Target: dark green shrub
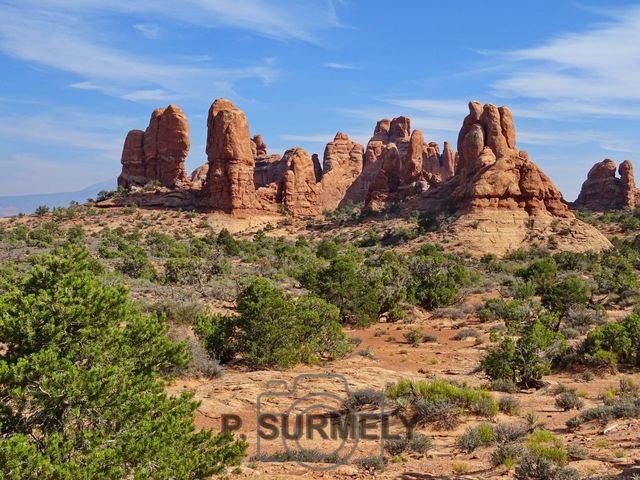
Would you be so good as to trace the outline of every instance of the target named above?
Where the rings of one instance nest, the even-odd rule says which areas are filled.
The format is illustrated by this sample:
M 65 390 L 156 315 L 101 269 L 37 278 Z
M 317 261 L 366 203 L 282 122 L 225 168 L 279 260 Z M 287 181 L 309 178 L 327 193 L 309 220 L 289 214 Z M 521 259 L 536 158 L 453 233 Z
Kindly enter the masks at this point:
M 552 361 L 563 353 L 566 349 L 566 343 L 560 334 L 549 329 L 538 320 L 536 320 L 525 329 L 521 337 L 516 340 L 510 337 L 505 337 L 498 346 L 490 349 L 481 362 L 480 367 L 492 381 L 499 380 L 508 380 L 520 386 L 529 387 L 537 385 L 544 375 L 550 372 Z
M 240 244 L 234 238 L 229 231 L 224 227 L 219 233 L 216 240 L 216 243 L 221 246 L 228 255 L 234 256 L 238 256 L 241 252 Z
M 301 362 L 308 362 L 320 359 L 332 359 L 346 355 L 349 350 L 348 342 L 340 326 L 338 309 L 319 298 L 311 296 L 304 296 L 296 299 L 275 286 L 266 279 L 257 278 L 239 296 L 237 302 L 238 317 L 227 317 L 218 315 L 210 316 L 200 316 L 194 325 L 194 329 L 211 355 L 225 362 L 238 352 L 248 364 L 256 368 L 275 366 L 287 368 Z
M 543 306 L 550 310 L 558 313 L 562 316 L 565 316 L 571 308 L 587 306 L 590 296 L 590 291 L 588 286 L 584 280 L 576 276 L 568 276 L 559 282 L 554 284 L 546 289 L 542 295 L 541 301 Z
M 303 285 L 324 299 L 340 309 L 340 316 L 343 322 L 364 326 L 374 323 L 383 309 L 383 300 L 384 296 L 382 279 L 375 276 L 371 268 L 362 264 L 356 252 L 348 251 L 332 259 L 327 267 L 319 270 L 312 276 L 308 276 L 303 279 Z
M 543 293 L 549 289 L 556 281 L 557 271 L 557 266 L 554 259 L 548 256 L 547 258 L 539 259 L 533 261 L 525 268 L 517 271 L 516 274 L 522 278 L 533 282 L 536 286 L 537 293 Z
M 330 260 L 334 258 L 338 255 L 339 251 L 339 247 L 337 243 L 333 240 L 327 240 L 325 239 L 320 242 L 317 247 L 316 251 L 316 255 L 321 258 L 325 259 Z
M 601 362 L 605 360 L 612 362 L 614 367 L 619 362 L 636 366 L 640 365 L 640 313 L 632 313 L 620 323 L 607 323 L 604 325 L 596 328 L 589 332 L 582 346 L 582 350 L 584 357 L 587 362 Z
M 146 238 L 146 243 L 151 254 L 156 257 L 169 258 L 186 257 L 188 254 L 188 249 L 187 245 L 180 242 L 173 236 L 159 232 L 149 232 Z
M 157 273 L 153 264 L 149 259 L 145 250 L 138 246 L 132 246 L 127 248 L 122 257 L 116 265 L 116 269 L 120 272 L 130 277 L 140 279 L 154 280 L 157 276 Z
M 231 267 L 229 262 L 223 257 L 206 259 L 198 258 L 171 258 L 165 262 L 165 282 L 172 284 L 186 284 L 203 286 L 212 278 L 217 275 L 229 272 Z
M 34 212 L 36 216 L 42 216 L 46 215 L 50 211 L 49 207 L 45 205 L 41 205 L 36 208 L 35 212 Z
M 6 344 L 0 356 L 0 468 L 0 478 L 32 480 L 142 478 L 204 479 L 223 472 L 225 466 L 239 463 L 247 446 L 228 435 L 215 436 L 208 430 L 195 431 L 194 420 L 197 405 L 191 395 L 167 396 L 164 375 L 185 368 L 188 357 L 184 346 L 168 340 L 166 323 L 155 315 L 143 315 L 128 301 L 126 289 L 120 285 L 113 286 L 99 277 L 100 267 L 90 259 L 86 251 L 70 248 L 54 256 L 45 257 L 11 292 L 0 295 L 0 336 Z
M 423 307 L 429 309 L 450 305 L 456 302 L 459 298 L 461 288 L 469 283 L 470 276 L 461 260 L 446 256 L 431 244 L 420 248 L 411 259 L 409 268 L 413 277 L 411 292 L 417 303 Z
M 478 309 L 478 313 L 479 319 L 484 322 L 499 320 L 503 320 L 508 331 L 513 332 L 519 332 L 525 325 L 527 320 L 535 315 L 535 311 L 532 304 L 523 302 L 516 300 L 512 300 L 506 301 L 501 298 L 487 299 L 484 305 Z

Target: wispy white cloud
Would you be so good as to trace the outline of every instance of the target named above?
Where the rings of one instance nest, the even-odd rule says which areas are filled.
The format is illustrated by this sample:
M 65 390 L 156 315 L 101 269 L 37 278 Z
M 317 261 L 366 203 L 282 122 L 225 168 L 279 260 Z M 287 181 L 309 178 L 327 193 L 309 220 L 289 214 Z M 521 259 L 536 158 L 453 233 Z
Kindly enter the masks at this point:
M 147 38 L 154 39 L 158 38 L 160 33 L 160 27 L 156 24 L 143 23 L 133 24 L 133 28 L 139 32 L 142 35 Z
M 4 121 L 0 125 L 0 141 L 4 144 L 11 142 L 20 142 L 26 145 L 41 145 L 74 148 L 97 154 L 103 159 L 112 160 L 120 156 L 123 141 L 122 132 L 129 130 L 132 126 L 132 119 L 115 116 L 101 115 L 95 115 L 59 109 L 59 110 L 32 115 L 24 114 L 3 114 Z
M 286 0 L 185 0 L 178 2 L 169 0 L 8 0 L 16 5 L 38 9 L 45 8 L 55 11 L 64 11 L 82 14 L 98 11 L 139 15 L 146 19 L 153 18 L 166 18 L 208 28 L 229 27 L 243 30 L 251 33 L 279 40 L 293 39 L 317 43 L 320 39 L 319 33 L 327 29 L 341 26 L 333 0 L 307 0 L 303 2 L 294 2 Z
M 93 114 L 81 111 L 61 108 L 43 110 L 36 114 L 0 112 L 4 120 L 0 125 L 0 141 L 6 153 L 0 156 L 0 169 L 4 172 L 0 179 L 0 195 L 14 195 L 36 192 L 40 193 L 83 188 L 92 183 L 117 176 L 124 137 L 124 133 L 135 126 L 135 119 L 113 115 Z
M 79 76 L 79 81 L 72 84 L 74 88 L 100 91 L 104 93 L 136 101 L 148 101 L 171 97 L 177 99 L 202 96 L 213 90 L 220 94 L 233 95 L 235 82 L 246 79 L 253 79 L 269 84 L 278 77 L 279 71 L 271 58 L 244 66 L 225 67 L 211 65 L 207 62 L 195 64 L 179 58 L 162 57 L 157 59 L 114 48 L 108 33 L 95 31 L 90 24 L 75 14 L 37 8 L 30 9 L 24 5 L 18 8 L 13 6 L 0 4 L 0 51 L 27 62 L 67 72 Z M 58 3 L 69 4 L 74 2 L 50 0 L 45 6 Z
M 322 65 L 326 68 L 340 70 L 359 70 L 362 68 L 361 67 L 354 65 L 343 63 L 331 62 L 327 62 L 329 63 L 325 63 Z
M 547 112 L 551 115 L 606 117 L 631 117 L 640 114 L 640 91 L 637 80 L 640 76 L 640 7 L 636 5 L 625 9 L 610 9 L 605 21 L 579 32 L 561 34 L 537 46 L 504 53 L 501 58 L 509 62 L 507 74 L 491 84 L 495 94 L 503 97 L 535 99 L 543 102 L 536 113 L 541 117 Z

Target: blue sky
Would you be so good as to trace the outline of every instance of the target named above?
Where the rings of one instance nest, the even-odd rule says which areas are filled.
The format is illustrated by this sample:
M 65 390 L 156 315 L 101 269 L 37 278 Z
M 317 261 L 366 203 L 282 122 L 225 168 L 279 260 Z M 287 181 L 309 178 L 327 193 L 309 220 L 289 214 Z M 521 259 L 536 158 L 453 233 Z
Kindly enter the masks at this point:
M 130 128 L 145 128 L 153 108 L 175 103 L 185 109 L 192 131 L 192 146 L 187 163 L 190 170 L 207 160 L 204 152 L 207 108 L 216 97 L 228 97 L 248 114 L 252 133 L 262 133 L 271 152 L 298 145 L 320 154 L 339 129 L 366 144 L 377 119 L 407 114 L 430 142 L 455 141 L 470 98 L 512 107 L 522 148 L 547 172 L 569 201 L 574 199 L 590 165 L 605 158 L 634 160 L 640 170 L 640 1 L 455 1 L 249 0 L 0 0 L 0 196 L 75 190 L 117 176 L 123 139 Z

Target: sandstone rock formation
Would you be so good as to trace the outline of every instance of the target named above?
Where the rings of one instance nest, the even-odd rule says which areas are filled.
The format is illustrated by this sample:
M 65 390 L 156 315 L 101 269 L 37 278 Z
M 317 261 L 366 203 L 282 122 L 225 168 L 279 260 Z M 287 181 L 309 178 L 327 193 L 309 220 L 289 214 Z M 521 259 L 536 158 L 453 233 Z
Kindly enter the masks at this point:
M 252 142 L 255 147 L 256 152 L 255 153 L 255 157 L 263 157 L 267 155 L 267 146 L 264 142 L 263 137 L 259 134 L 257 135 L 256 135 L 252 138 Z
M 118 185 L 125 188 L 144 185 L 151 182 L 157 182 L 161 185 L 169 188 L 184 187 L 188 184 L 184 163 L 190 148 L 189 126 L 185 116 L 181 109 L 173 104 L 164 109 L 158 108 L 152 113 L 149 124 L 145 132 L 138 130 L 133 130 L 129 132 L 125 141 L 122 157 L 122 172 L 118 180 Z
M 202 188 L 206 180 L 208 173 L 209 167 L 209 163 L 204 164 L 199 166 L 191 173 L 190 178 L 191 183 L 193 187 L 198 188 Z
M 403 116 L 378 121 L 366 150 L 340 131 L 325 148 L 322 166 L 317 155 L 311 156 L 299 147 L 287 150 L 283 156 L 269 154 L 261 135 L 251 137 L 246 115 L 228 100 L 218 98 L 209 109 L 206 153 L 208 162 L 194 170 L 189 181 L 184 170 L 184 160 L 189 148 L 188 125 L 181 111 L 175 106 L 154 110 L 145 133 L 135 129 L 127 135 L 122 156 L 122 173 L 118 184 L 125 186 L 141 185 L 157 179 L 163 187 L 154 192 L 136 191 L 125 197 L 116 197 L 106 206 L 133 203 L 143 206 L 202 207 L 234 214 L 277 213 L 284 208 L 294 215 L 320 215 L 323 210 L 333 210 L 348 202 L 366 202 L 367 209 L 380 210 L 392 203 L 399 203 L 404 211 L 427 210 L 450 217 L 450 225 L 439 234 L 437 241 L 479 253 L 491 252 L 501 254 L 513 249 L 547 245 L 551 236 L 558 248 L 576 251 L 601 250 L 611 245 L 596 229 L 576 219 L 549 178 L 516 145 L 516 130 L 509 108 L 471 102 L 457 139 L 457 154 L 446 141 L 441 151 L 438 143 L 426 141 L 421 130 L 411 130 L 411 120 Z M 606 161 L 594 166 L 576 203 L 599 208 L 619 208 L 635 206 L 637 194 L 631 163 L 627 161 L 619 166 L 620 179 L 615 177 L 616 163 Z
M 469 106 L 470 114 L 464 119 L 458 138 L 458 158 L 456 175 L 427 193 L 423 208 L 441 212 L 450 209 L 455 220 L 441 236 L 443 242 L 474 252 L 503 254 L 511 250 L 535 246 L 546 247 L 551 236 L 559 249 L 578 251 L 599 251 L 610 247 L 608 240 L 593 227 L 577 220 L 564 202 L 561 194 L 551 181 L 528 157 L 526 152 L 516 150 L 516 131 L 509 108 L 470 102 Z
M 210 106 L 207 123 L 208 130 L 206 151 L 209 165 L 207 178 L 203 187 L 203 194 L 206 205 L 214 209 L 221 210 L 228 213 L 239 210 L 248 209 L 254 209 L 258 206 L 253 178 L 255 162 L 251 147 L 251 141 L 247 119 L 244 113 L 233 105 L 228 99 L 218 99 Z
M 606 159 L 601 162 L 596 163 L 589 172 L 576 201 L 572 204 L 573 208 L 601 211 L 630 208 L 635 208 L 637 192 L 631 161 L 626 160 L 620 164 L 618 171 L 620 178 L 616 177 L 616 163 L 612 160 Z
M 254 184 L 256 188 L 259 188 L 272 183 L 281 181 L 286 171 L 286 163 L 282 162 L 282 157 L 276 154 L 257 158 L 255 161 L 254 176 Z
M 328 143 L 324 152 L 321 185 L 320 202 L 323 208 L 330 211 L 336 209 L 344 200 L 353 200 L 354 195 L 348 192 L 362 172 L 363 164 L 363 151 L 361 144 L 351 141 L 344 132 L 338 132 L 332 142 Z M 319 164 L 315 169 L 317 178 Z
M 285 152 L 283 156 L 283 161 L 288 167 L 283 179 L 281 193 L 281 202 L 293 215 L 319 215 L 322 211 L 320 203 L 320 195 L 321 185 L 316 182 L 316 176 L 313 161 L 307 152 L 298 147 L 296 147 Z
M 457 201 L 459 210 L 463 211 L 475 208 L 488 208 L 523 209 L 528 213 L 545 212 L 556 217 L 573 218 L 568 206 L 563 202 L 561 194 L 546 175 L 529 159 L 526 152 L 517 150 L 515 128 L 510 110 L 506 107 L 498 108 L 491 104 L 481 107 L 476 101 L 469 104 L 470 113 L 465 119 L 459 136 L 460 160 L 456 187 L 451 194 Z
M 135 185 L 143 185 L 147 183 L 147 179 L 145 167 L 144 146 L 144 132 L 140 130 L 132 130 L 128 132 L 125 140 L 121 159 L 122 167 L 122 171 L 118 179 L 118 186 L 125 188 Z
M 422 132 L 417 129 L 411 131 L 410 119 L 403 116 L 392 120 L 384 119 L 379 121 L 367 146 L 362 175 L 352 189 L 354 201 L 360 201 L 364 191 L 367 200 L 366 207 L 370 210 L 378 210 L 384 207 L 386 203 L 403 201 L 409 196 L 425 191 L 431 185 L 437 184 L 453 176 L 456 170 L 456 155 L 446 141 L 441 155 L 438 143 L 432 142 L 427 143 Z M 399 157 L 397 162 L 382 162 L 383 155 L 388 154 L 386 148 L 393 144 L 397 149 Z M 391 172 L 390 167 L 396 170 Z

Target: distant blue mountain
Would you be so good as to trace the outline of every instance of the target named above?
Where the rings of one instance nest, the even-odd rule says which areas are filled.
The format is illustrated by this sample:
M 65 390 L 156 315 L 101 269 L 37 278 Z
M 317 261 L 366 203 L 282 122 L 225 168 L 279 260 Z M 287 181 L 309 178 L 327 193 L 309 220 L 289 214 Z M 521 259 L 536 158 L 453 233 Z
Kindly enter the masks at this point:
M 116 185 L 116 180 L 114 179 L 95 184 L 76 192 L 67 192 L 44 194 L 36 194 L 13 196 L 0 196 L 0 217 L 14 216 L 20 213 L 28 214 L 33 213 L 38 206 L 45 205 L 51 208 L 68 206 L 71 201 L 76 201 L 83 204 L 89 198 L 95 198 L 98 192 L 105 190 L 114 190 Z

